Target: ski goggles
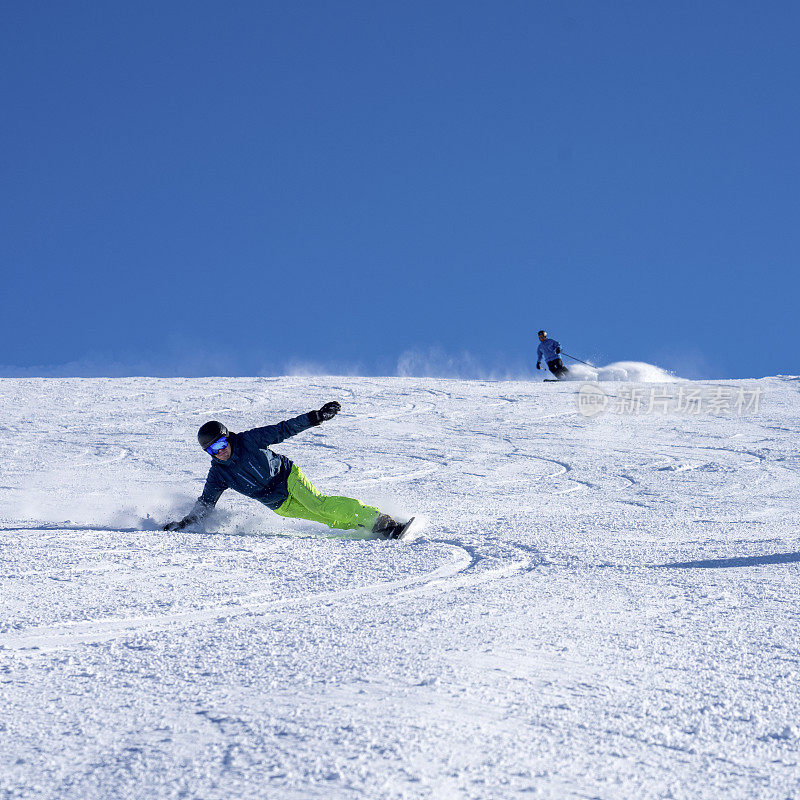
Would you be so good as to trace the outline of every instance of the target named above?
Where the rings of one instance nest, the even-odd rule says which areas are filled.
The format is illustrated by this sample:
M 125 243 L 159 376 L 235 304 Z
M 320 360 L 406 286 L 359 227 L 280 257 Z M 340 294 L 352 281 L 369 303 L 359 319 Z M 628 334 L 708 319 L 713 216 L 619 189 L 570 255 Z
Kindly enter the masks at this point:
M 223 436 L 204 449 L 206 450 L 206 452 L 215 457 L 218 454 L 228 446 L 229 442 L 228 438 L 225 436 Z

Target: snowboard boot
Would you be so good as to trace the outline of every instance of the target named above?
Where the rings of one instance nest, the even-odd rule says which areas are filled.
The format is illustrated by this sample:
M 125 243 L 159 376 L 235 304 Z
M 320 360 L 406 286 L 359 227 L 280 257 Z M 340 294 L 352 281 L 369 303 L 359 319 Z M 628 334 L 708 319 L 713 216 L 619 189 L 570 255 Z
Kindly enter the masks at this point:
M 389 539 L 397 539 L 405 526 L 398 523 L 390 516 L 382 513 L 377 519 L 371 532 L 379 534 L 384 538 Z

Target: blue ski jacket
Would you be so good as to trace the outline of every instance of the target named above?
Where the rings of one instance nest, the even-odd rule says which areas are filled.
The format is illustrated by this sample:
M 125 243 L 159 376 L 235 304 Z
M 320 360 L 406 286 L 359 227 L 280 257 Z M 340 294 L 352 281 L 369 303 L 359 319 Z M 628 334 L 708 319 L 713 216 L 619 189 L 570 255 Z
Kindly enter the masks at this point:
M 288 497 L 287 481 L 293 464 L 288 458 L 269 449 L 271 445 L 277 444 L 314 426 L 307 413 L 274 425 L 257 428 L 240 433 L 230 433 L 228 438 L 233 452 L 227 461 L 221 461 L 213 457 L 202 494 L 196 502 L 190 515 L 199 519 L 207 515 L 214 507 L 224 491 L 230 489 L 257 500 L 273 510 L 279 508 Z
M 559 358 L 560 348 L 559 342 L 553 339 L 548 338 L 543 341 L 541 341 L 537 349 L 537 360 L 540 361 L 543 359 L 547 362 L 549 362 Z

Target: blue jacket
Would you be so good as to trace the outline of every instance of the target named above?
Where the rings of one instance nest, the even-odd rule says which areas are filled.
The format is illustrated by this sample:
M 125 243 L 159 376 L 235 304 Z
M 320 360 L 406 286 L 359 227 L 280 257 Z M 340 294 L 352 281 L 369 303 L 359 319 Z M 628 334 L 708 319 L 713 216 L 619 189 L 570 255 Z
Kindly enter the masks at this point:
M 547 338 L 539 344 L 537 351 L 537 360 L 540 361 L 544 358 L 545 362 L 549 362 L 559 358 L 558 349 L 560 352 L 560 344 L 556 340 Z
M 223 492 L 229 488 L 254 499 L 273 509 L 277 509 L 288 497 L 287 481 L 293 464 L 287 457 L 273 452 L 269 447 L 306 430 L 313 426 L 307 413 L 277 424 L 228 435 L 233 453 L 227 461 L 221 461 L 213 457 L 202 494 L 196 502 L 190 515 L 199 519 L 205 516 L 213 509 Z

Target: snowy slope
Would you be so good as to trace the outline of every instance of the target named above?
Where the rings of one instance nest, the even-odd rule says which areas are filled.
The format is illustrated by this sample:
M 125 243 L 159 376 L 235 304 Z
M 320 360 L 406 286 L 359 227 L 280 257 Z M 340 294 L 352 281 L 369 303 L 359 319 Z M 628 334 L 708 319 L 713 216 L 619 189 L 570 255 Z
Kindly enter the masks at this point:
M 800 543 L 798 539 L 800 378 L 775 378 L 747 383 L 764 391 L 760 411 L 743 415 L 603 414 L 591 418 L 575 413 L 578 385 L 421 379 L 274 379 L 2 380 L 0 507 L 0 798 L 517 798 L 783 798 L 800 796 Z M 155 524 L 184 514 L 199 491 L 209 462 L 193 439 L 200 422 L 217 417 L 237 431 L 291 416 L 337 398 L 344 410 L 335 420 L 280 445 L 324 492 L 352 495 L 396 513 L 425 517 L 423 536 L 411 544 L 326 537 L 327 528 L 280 518 L 253 502 L 226 492 L 207 532 L 162 533 Z

